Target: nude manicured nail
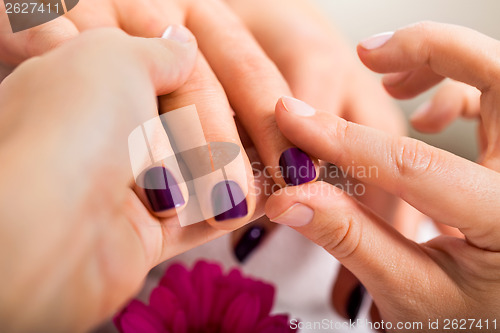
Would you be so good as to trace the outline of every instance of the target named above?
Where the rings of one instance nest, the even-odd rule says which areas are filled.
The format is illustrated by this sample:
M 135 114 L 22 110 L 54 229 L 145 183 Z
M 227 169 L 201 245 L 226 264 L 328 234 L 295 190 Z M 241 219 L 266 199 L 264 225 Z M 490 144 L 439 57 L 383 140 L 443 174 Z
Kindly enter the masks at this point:
M 276 217 L 269 219 L 273 222 L 293 227 L 300 227 L 304 226 L 308 224 L 312 221 L 314 215 L 314 211 L 309 207 L 303 204 L 296 203 L 281 214 Z
M 412 121 L 417 119 L 425 117 L 428 114 L 432 107 L 432 105 L 431 101 L 427 101 L 420 105 L 411 116 L 410 118 Z
M 294 98 L 286 96 L 281 98 L 281 102 L 286 111 L 297 115 L 306 117 L 313 116 L 316 112 L 316 110 L 312 107 L 304 102 Z
M 394 32 L 387 32 L 383 33 L 377 34 L 362 41 L 360 44 L 363 48 L 369 50 L 373 50 L 381 47 L 390 39 L 391 39 L 394 34 Z
M 402 83 L 407 79 L 408 79 L 411 74 L 411 72 L 404 72 L 402 73 L 395 73 L 387 74 L 382 78 L 382 82 L 384 85 L 389 87 L 398 85 Z
M 171 40 L 181 43 L 187 43 L 191 42 L 193 38 L 191 33 L 190 33 L 188 29 L 181 25 L 169 25 L 163 34 L 161 38 Z

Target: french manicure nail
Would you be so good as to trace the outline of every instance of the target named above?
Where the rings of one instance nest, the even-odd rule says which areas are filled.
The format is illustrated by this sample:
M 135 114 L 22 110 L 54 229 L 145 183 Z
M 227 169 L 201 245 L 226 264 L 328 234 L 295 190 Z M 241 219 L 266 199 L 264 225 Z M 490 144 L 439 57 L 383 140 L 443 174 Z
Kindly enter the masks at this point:
M 292 227 L 300 227 L 304 226 L 308 224 L 312 221 L 314 215 L 314 211 L 309 207 L 303 204 L 296 203 L 281 214 L 276 217 L 269 219 L 273 222 L 280 224 L 286 225 Z
M 151 205 L 151 207 L 154 212 L 158 212 L 183 206 L 185 202 L 184 198 L 178 184 L 170 171 L 163 167 L 153 167 L 147 171 L 144 177 L 144 187 L 146 195 Z
M 377 34 L 364 40 L 360 42 L 360 44 L 364 49 L 369 50 L 373 50 L 383 46 L 394 34 L 394 32 L 387 32 L 383 33 Z
M 432 107 L 432 105 L 431 101 L 427 101 L 425 102 L 419 106 L 411 116 L 410 119 L 413 120 L 424 117 L 427 113 L 428 114 Z
M 292 147 L 284 151 L 281 155 L 279 162 L 283 178 L 287 185 L 293 186 L 298 185 L 312 181 L 316 178 L 316 169 L 311 157 L 303 151 L 296 147 Z
M 193 38 L 191 33 L 190 33 L 188 29 L 181 25 L 169 25 L 163 34 L 161 38 L 171 40 L 182 43 L 186 43 L 190 42 Z
M 358 284 L 354 290 L 351 293 L 348 300 L 346 311 L 348 316 L 351 321 L 355 321 L 359 313 L 366 290 L 362 284 Z
M 259 225 L 254 225 L 247 230 L 241 237 L 235 246 L 234 253 L 239 262 L 243 263 L 253 251 L 257 248 L 264 238 L 266 234 L 266 229 Z
M 249 213 L 245 196 L 240 186 L 235 181 L 222 181 L 214 186 L 212 193 L 212 200 L 214 215 L 214 219 L 217 221 L 224 221 L 226 220 L 244 217 Z
M 292 97 L 284 96 L 281 98 L 281 102 L 283 106 L 288 112 L 301 116 L 308 117 L 313 116 L 316 112 L 316 111 L 313 107 L 302 101 L 294 98 Z

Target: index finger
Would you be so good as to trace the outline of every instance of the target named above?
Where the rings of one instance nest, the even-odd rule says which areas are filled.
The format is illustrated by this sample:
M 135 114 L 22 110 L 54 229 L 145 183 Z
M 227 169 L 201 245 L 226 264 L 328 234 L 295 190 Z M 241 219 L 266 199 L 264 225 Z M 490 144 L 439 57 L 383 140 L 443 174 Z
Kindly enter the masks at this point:
M 497 240 L 500 235 L 500 230 L 495 230 L 500 212 L 500 175 L 496 172 L 447 152 L 410 138 L 393 136 L 374 129 L 348 122 L 327 112 L 318 112 L 301 101 L 285 97 L 280 100 L 276 107 L 276 118 L 281 131 L 292 142 L 302 149 L 321 159 L 336 164 L 342 171 L 360 180 L 380 187 L 400 197 L 425 214 L 438 221 L 461 229 L 471 242 L 483 248 L 499 248 Z
M 0 4 L 0 46 L 0 61 L 10 65 L 16 65 L 31 57 L 40 55 L 56 47 L 66 41 L 73 38 L 78 35 L 78 31 L 76 27 L 70 20 L 65 17 L 61 17 L 35 27 L 19 32 L 13 33 L 11 28 L 9 19 L 7 15 L 5 6 L 3 0 Z
M 422 22 L 397 30 L 394 34 L 388 33 L 374 36 L 360 43 L 358 47 L 358 53 L 361 60 L 367 67 L 376 72 L 383 73 L 406 72 L 429 66 L 434 73 L 472 85 L 483 91 L 496 84 L 496 81 L 500 74 L 500 62 L 498 56 L 500 49 L 500 43 L 494 39 L 468 28 L 447 24 L 428 22 Z

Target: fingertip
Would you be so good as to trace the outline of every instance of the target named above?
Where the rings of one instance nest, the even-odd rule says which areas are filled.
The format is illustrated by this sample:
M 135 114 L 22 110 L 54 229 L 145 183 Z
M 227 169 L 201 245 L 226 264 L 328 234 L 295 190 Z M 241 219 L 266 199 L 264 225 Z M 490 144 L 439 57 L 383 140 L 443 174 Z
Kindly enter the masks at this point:
M 191 43 L 196 43 L 196 39 L 189 29 L 181 25 L 173 24 L 175 25 L 169 25 L 164 32 L 160 38 L 167 40 L 174 41 L 181 44 L 188 45 L 193 44 Z

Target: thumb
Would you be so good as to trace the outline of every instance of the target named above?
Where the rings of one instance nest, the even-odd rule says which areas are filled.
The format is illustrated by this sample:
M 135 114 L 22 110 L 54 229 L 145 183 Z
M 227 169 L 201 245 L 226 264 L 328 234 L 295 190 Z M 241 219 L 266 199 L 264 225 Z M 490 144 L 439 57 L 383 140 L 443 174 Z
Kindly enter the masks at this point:
M 428 281 L 429 275 L 436 273 L 437 266 L 419 245 L 405 238 L 389 225 L 364 206 L 350 197 L 340 189 L 327 183 L 317 182 L 294 187 L 286 187 L 274 193 L 266 203 L 266 213 L 272 221 L 292 227 L 322 247 L 335 257 L 361 281 L 381 308 L 388 304 L 394 310 L 395 301 L 400 306 L 407 306 L 408 299 L 412 299 L 417 291 L 413 290 L 408 280 L 419 281 Z

